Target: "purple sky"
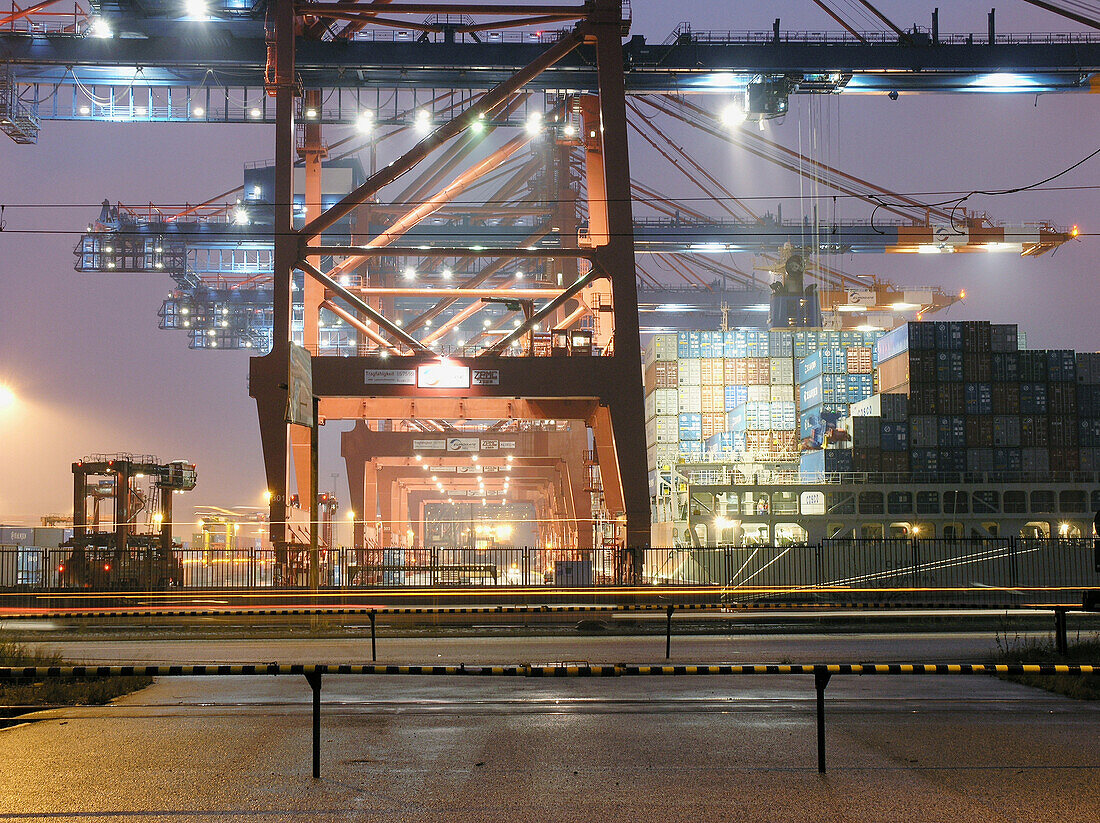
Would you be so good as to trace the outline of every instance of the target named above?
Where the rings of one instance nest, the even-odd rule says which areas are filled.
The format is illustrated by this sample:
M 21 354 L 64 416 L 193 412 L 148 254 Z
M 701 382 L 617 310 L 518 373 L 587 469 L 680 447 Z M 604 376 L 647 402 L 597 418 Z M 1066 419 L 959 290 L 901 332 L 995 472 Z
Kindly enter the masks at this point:
M 177 503 L 183 522 L 194 505 L 260 505 L 264 485 L 255 410 L 246 390 L 247 357 L 244 352 L 190 352 L 182 335 L 157 330 L 157 309 L 171 285 L 170 279 L 135 275 L 81 275 L 73 272 L 75 234 L 0 234 L 0 381 L 13 385 L 19 402 L 0 412 L 0 523 L 34 523 L 41 514 L 70 511 L 71 462 L 87 453 L 128 451 L 196 461 L 200 486 Z M 1095 149 L 1100 120 L 1094 100 L 1082 93 L 1046 96 L 1010 95 L 903 96 L 899 101 L 852 95 L 812 104 L 809 97 L 794 97 L 786 122 L 768 125 L 770 135 L 793 147 L 811 139 L 809 106 L 830 117 L 831 127 L 816 133 L 825 160 L 900 192 L 1024 185 L 1059 171 Z M 10 204 L 5 216 L 10 230 L 77 231 L 94 217 L 103 198 L 126 203 L 201 201 L 240 182 L 243 163 L 273 156 L 271 129 L 265 126 L 143 125 L 46 122 L 36 147 L 0 140 L 0 203 Z M 1019 323 L 1033 348 L 1098 349 L 1092 258 L 1083 239 L 1041 259 L 1020 259 L 1010 255 L 862 255 L 836 261 L 846 270 L 915 286 L 934 284 L 967 289 L 968 299 L 945 317 Z M 679 2 L 674 19 L 659 0 L 633 0 L 633 31 L 659 43 L 683 19 L 699 29 L 769 29 L 773 17 L 782 16 L 784 29 L 837 30 L 837 26 L 807 0 L 769 3 Z M 1078 223 L 1084 233 L 1096 230 L 1096 191 L 1036 192 L 974 201 L 997 220 Z M 697 145 L 698 155 L 740 195 L 798 194 L 798 181 L 745 160 L 711 142 Z M 997 7 L 1000 32 L 1081 30 L 1076 25 L 1017 1 Z M 942 6 L 941 30 L 985 32 L 987 4 L 963 0 Z M 336 435 L 350 424 L 331 424 L 322 434 L 321 485 L 347 496 Z M 878 5 L 903 27 L 928 24 L 933 2 L 882 2 Z M 656 161 L 640 149 L 633 154 L 634 176 L 660 188 L 681 191 Z M 1100 184 L 1099 157 L 1058 182 L 1077 185 Z M 866 218 L 870 211 L 850 203 L 843 215 Z M 14 204 L 79 204 L 27 210 Z M 798 206 L 789 201 L 784 216 L 798 216 Z M 183 524 L 176 535 L 188 540 L 192 529 Z

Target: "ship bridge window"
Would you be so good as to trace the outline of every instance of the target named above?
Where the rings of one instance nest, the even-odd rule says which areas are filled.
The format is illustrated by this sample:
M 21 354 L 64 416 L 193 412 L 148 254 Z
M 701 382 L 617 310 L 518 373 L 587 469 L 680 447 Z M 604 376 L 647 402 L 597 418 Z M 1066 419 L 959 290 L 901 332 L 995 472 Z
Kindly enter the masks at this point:
M 1100 489 L 1096 489 L 1091 492 L 1091 503 L 1090 510 L 1094 512 L 1100 511 Z
M 780 491 L 772 493 L 772 513 L 778 515 L 796 515 L 799 513 L 798 504 L 798 497 L 796 492 Z
M 855 498 L 853 493 L 849 492 L 827 492 L 826 497 L 827 511 L 831 514 L 855 514 Z
M 743 515 L 751 516 L 756 515 L 765 515 L 769 514 L 770 508 L 770 495 L 765 492 L 745 492 L 742 497 L 741 511 Z
M 1059 508 L 1062 513 L 1082 513 L 1086 512 L 1086 494 L 1084 490 L 1074 489 L 1068 489 L 1060 492 L 1059 497 Z
M 1033 512 L 1042 513 L 1051 513 L 1055 511 L 1055 496 L 1052 490 L 1039 489 L 1031 491 L 1031 508 Z
M 807 541 L 807 532 L 801 525 L 794 523 L 781 523 L 775 525 L 775 541 L 777 546 L 785 546 L 805 544 Z
M 882 492 L 878 492 L 869 491 L 859 493 L 859 510 L 861 514 L 882 514 L 884 510 L 883 496 Z
M 969 495 L 965 492 L 955 490 L 949 491 L 943 493 L 943 510 L 945 514 L 964 514 L 969 512 Z
M 1000 508 L 1000 501 L 999 492 L 995 490 L 978 490 L 973 492 L 972 496 L 973 500 L 973 509 L 975 514 L 988 513 L 998 513 Z
M 1019 537 L 1027 539 L 1050 539 L 1050 524 L 1042 521 L 1033 521 L 1026 524 L 1020 531 Z
M 739 515 L 739 498 L 737 494 L 733 492 L 724 492 L 716 495 L 716 516 L 732 518 L 736 519 Z
M 935 491 L 918 491 L 916 494 L 916 512 L 919 514 L 940 514 L 940 506 L 939 493 Z
M 887 501 L 888 512 L 891 514 L 907 514 L 913 512 L 913 492 L 903 491 L 888 492 Z
M 1022 490 L 1010 490 L 1004 492 L 1003 499 L 1003 511 L 1007 514 L 1021 514 L 1027 511 L 1026 492 Z
M 712 493 L 698 492 L 691 493 L 691 504 L 690 513 L 693 515 L 705 515 L 713 513 L 714 501 L 714 497 Z

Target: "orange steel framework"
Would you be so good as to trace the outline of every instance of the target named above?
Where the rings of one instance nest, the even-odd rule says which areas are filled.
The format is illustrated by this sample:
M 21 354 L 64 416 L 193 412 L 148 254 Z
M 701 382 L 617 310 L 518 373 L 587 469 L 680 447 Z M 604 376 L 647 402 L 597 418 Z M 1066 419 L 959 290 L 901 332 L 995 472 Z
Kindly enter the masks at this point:
M 312 357 L 313 386 L 321 419 L 441 421 L 546 420 L 579 421 L 591 428 L 602 479 L 605 508 L 615 525 L 625 583 L 637 573 L 650 530 L 634 251 L 627 141 L 627 121 L 621 46 L 625 28 L 620 0 L 595 0 L 583 6 L 437 6 L 430 4 L 392 4 L 388 13 L 460 13 L 472 17 L 513 15 L 491 25 L 527 25 L 536 17 L 544 21 L 578 20 L 577 24 L 533 62 L 478 98 L 326 211 L 320 209 L 321 126 L 307 122 L 300 149 L 296 140 L 295 26 L 333 18 L 354 24 L 387 24 L 374 3 L 294 4 L 292 0 L 276 0 L 270 19 L 268 92 L 275 100 L 274 346 L 270 354 L 250 362 L 250 393 L 257 405 L 270 499 L 271 539 L 284 557 L 288 545 L 287 510 L 290 457 L 293 452 L 299 489 L 306 488 L 308 430 L 285 423 L 293 270 L 305 274 L 306 346 L 316 341 L 318 310 L 344 303 L 342 315 L 362 333 L 359 357 Z M 401 233 L 462 190 L 473 177 L 469 171 L 378 237 L 336 246 L 321 235 L 334 224 L 375 203 L 379 191 L 419 165 L 437 149 L 462 136 L 477 119 L 498 113 L 534 78 L 583 43 L 595 47 L 599 93 L 581 101 L 590 230 L 584 246 L 562 247 L 430 248 L 395 245 Z M 469 259 L 551 258 L 568 260 L 573 283 L 564 283 L 540 310 L 524 311 L 524 320 L 473 356 L 453 358 L 445 364 L 483 377 L 454 388 L 421 388 L 406 379 L 424 365 L 439 364 L 442 358 L 385 314 L 392 305 L 392 283 L 382 284 L 383 293 L 362 293 L 331 277 L 383 256 Z M 582 314 L 572 302 L 604 280 L 614 327 L 600 357 L 537 357 L 508 355 L 509 346 L 531 336 L 540 324 L 563 329 Z M 292 224 L 293 165 L 299 152 L 305 161 L 307 223 L 297 231 Z M 524 141 L 516 139 L 494 155 L 500 162 Z M 573 528 L 560 537 L 579 543 L 587 529 Z M 579 521 L 583 512 L 554 505 L 554 510 Z M 317 91 L 304 91 L 306 107 L 318 103 Z M 355 467 L 349 464 L 353 493 L 358 495 Z M 324 274 L 322 260 L 332 258 L 333 268 Z M 379 494 L 384 508 L 393 495 Z M 572 483 L 555 483 L 564 492 Z M 376 382 L 365 382 L 369 370 Z

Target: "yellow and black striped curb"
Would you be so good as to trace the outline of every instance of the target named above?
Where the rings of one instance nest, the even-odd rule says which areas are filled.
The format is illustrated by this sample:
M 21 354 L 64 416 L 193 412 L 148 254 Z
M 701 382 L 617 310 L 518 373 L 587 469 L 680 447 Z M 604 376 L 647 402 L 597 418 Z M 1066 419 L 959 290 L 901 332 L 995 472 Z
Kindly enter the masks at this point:
M 565 605 L 462 607 L 329 607 L 158 609 L 113 609 L 107 606 L 97 610 L 0 611 L 0 619 L 72 619 L 233 616 L 238 617 L 334 615 L 339 616 L 402 615 L 595 613 L 661 611 L 700 611 L 723 612 L 825 610 L 839 611 L 878 610 L 950 610 L 1001 611 L 1025 608 L 1037 610 L 1074 609 L 1081 608 L 1076 604 L 1024 604 L 904 603 L 854 602 L 850 603 L 760 603 Z
M 502 666 L 374 665 L 343 664 L 335 665 L 283 665 L 272 663 L 255 665 L 226 664 L 222 665 L 0 667 L 0 680 L 40 680 L 62 678 L 128 677 L 135 676 L 170 677 L 280 675 L 376 675 L 578 677 L 764 675 L 1084 675 L 1100 674 L 1100 664 L 1045 664 L 921 663 L 786 664 L 606 665 L 584 665 L 538 666 L 519 664 Z

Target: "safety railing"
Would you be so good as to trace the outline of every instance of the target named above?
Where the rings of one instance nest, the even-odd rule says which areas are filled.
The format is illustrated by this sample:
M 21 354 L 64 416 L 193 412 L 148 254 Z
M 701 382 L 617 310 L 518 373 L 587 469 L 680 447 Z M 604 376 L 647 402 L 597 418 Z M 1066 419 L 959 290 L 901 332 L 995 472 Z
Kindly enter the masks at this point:
M 527 547 L 321 550 L 318 580 L 323 590 L 400 589 L 406 590 L 581 589 L 635 585 L 675 591 L 687 587 L 708 587 L 726 603 L 780 600 L 785 602 L 844 603 L 871 599 L 899 603 L 952 602 L 959 605 L 1080 603 L 1082 591 L 1100 586 L 1093 540 L 1085 538 L 1007 538 L 833 539 L 817 544 L 759 544 L 661 548 L 568 550 Z M 303 548 L 282 552 L 271 549 L 182 549 L 167 557 L 154 554 L 90 555 L 82 559 L 67 548 L 0 546 L 0 592 L 154 591 L 217 589 L 272 590 L 304 589 L 310 585 L 309 552 Z M 633 571 L 640 554 L 640 574 Z
M 1025 675 L 1076 676 L 1100 674 L 1100 664 L 1054 664 L 916 663 L 767 664 L 609 665 L 580 665 L 536 666 L 524 664 L 493 666 L 362 665 L 358 664 L 326 665 L 225 665 L 5 667 L 0 669 L 0 682 L 35 682 L 52 679 L 131 677 L 199 677 L 304 676 L 312 690 L 312 776 L 319 779 L 321 768 L 321 697 L 323 676 L 400 676 L 572 678 L 782 676 L 813 676 L 816 695 L 816 750 L 818 772 L 826 773 L 825 690 L 834 676 L 864 675 L 1019 676 Z

